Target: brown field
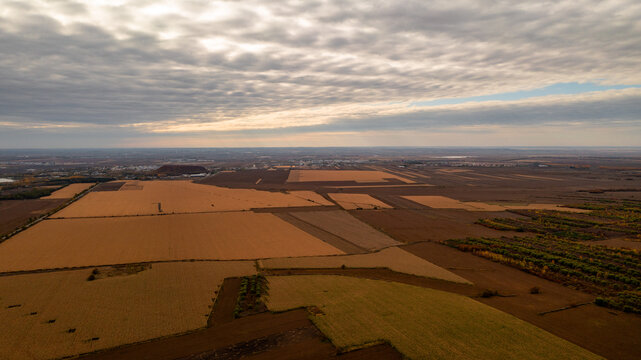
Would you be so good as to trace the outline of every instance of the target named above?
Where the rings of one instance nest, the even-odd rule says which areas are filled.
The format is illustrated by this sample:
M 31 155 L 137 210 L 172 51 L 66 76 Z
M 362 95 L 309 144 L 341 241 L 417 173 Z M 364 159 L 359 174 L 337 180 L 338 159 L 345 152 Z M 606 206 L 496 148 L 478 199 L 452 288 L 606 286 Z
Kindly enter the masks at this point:
M 311 317 L 313 322 L 338 348 L 347 349 L 382 340 L 387 340 L 406 357 L 416 359 L 598 359 L 600 357 L 578 346 L 551 334 L 515 317 L 466 297 L 441 291 L 392 282 L 337 276 L 314 275 L 310 276 L 270 276 L 267 305 L 270 310 L 279 311 L 305 306 L 316 306 L 320 315 Z
M 328 196 L 333 200 L 337 202 L 342 208 L 347 210 L 362 209 L 392 208 L 389 205 L 367 194 L 357 194 L 335 193 L 329 193 Z
M 355 218 L 347 212 L 338 210 L 339 211 L 317 211 L 293 212 L 290 214 L 299 219 L 340 237 L 349 242 L 359 247 L 370 250 L 378 249 L 399 244 L 400 243 Z
M 249 275 L 256 273 L 253 262 L 154 263 L 151 268 L 131 275 L 116 276 L 87 282 L 92 269 L 0 277 L 0 320 L 4 329 L 0 338 L 0 359 L 45 359 L 58 358 L 184 332 L 206 326 L 216 292 L 225 277 Z M 98 271 L 108 271 L 104 267 Z
M 229 211 L 248 210 L 254 208 L 310 206 L 329 205 L 334 205 L 313 191 L 272 192 L 249 189 L 232 189 L 193 183 L 189 181 L 141 181 L 136 183 L 128 182 L 119 191 L 97 192 L 92 192 L 73 204 L 57 213 L 52 217 L 83 217 L 145 215 L 164 213 L 187 213 Z M 133 192 L 128 190 L 139 189 Z
M 259 267 L 267 269 L 289 269 L 322 268 L 340 268 L 344 266 L 348 268 L 379 268 L 383 267 L 397 272 L 461 283 L 468 283 L 470 282 L 453 273 L 420 258 L 397 247 L 391 247 L 375 253 L 358 255 L 330 256 L 298 258 L 280 258 L 259 260 Z
M 65 219 L 46 220 L 0 244 L 0 272 L 130 263 L 190 259 L 206 259 L 231 260 L 296 256 L 335 255 L 343 252 L 269 213 L 237 212 L 130 217 Z
M 415 183 L 412 180 L 393 174 L 381 171 L 363 170 L 290 170 L 287 182 L 330 182 L 334 181 L 339 182 L 353 181 L 359 183 L 386 182 L 390 179 L 394 179 L 406 183 Z
M 76 195 L 84 191 L 96 183 L 75 183 L 66 186 L 54 192 L 48 196 L 43 197 L 40 199 L 65 199 L 72 198 Z
M 9 233 L 28 222 L 30 218 L 41 216 L 61 205 L 66 201 L 63 199 L 31 199 L 29 200 L 6 200 L 0 201 L 0 236 Z
M 555 204 L 533 204 L 511 205 L 506 205 L 490 204 L 482 202 L 464 202 L 443 196 L 423 195 L 419 195 L 417 196 L 402 196 L 404 198 L 429 207 L 439 209 L 461 209 L 469 211 L 501 211 L 509 209 L 549 210 L 554 210 L 581 213 L 589 212 L 589 210 L 570 208 Z

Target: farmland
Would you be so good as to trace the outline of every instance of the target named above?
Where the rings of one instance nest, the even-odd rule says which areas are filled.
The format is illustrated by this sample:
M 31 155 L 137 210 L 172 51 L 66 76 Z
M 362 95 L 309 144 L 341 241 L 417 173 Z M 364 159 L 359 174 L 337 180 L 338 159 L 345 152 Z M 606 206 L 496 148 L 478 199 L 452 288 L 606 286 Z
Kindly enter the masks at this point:
M 0 277 L 0 316 L 4 329 L 0 339 L 0 359 L 47 359 L 73 355 L 174 334 L 205 327 L 218 288 L 225 277 L 250 275 L 255 272 L 253 262 L 200 262 L 195 263 L 174 263 L 154 264 L 147 269 L 136 273 L 119 271 L 117 275 L 91 281 L 86 281 L 92 273 L 92 269 Z M 107 267 L 97 267 L 98 273 L 108 273 L 118 269 Z
M 74 183 L 66 186 L 60 189 L 55 191 L 51 194 L 41 198 L 44 199 L 67 199 L 72 198 L 76 195 L 83 192 L 95 184 L 93 183 Z
M 191 259 L 215 259 L 224 260 L 295 256 L 342 254 L 343 252 L 304 232 L 273 215 L 268 213 L 238 212 L 223 213 L 103 218 L 54 219 L 44 221 L 0 244 L 0 272 L 114 264 Z
M 358 194 L 336 193 L 331 193 L 327 195 L 333 200 L 337 202 L 342 208 L 346 210 L 363 209 L 368 209 L 391 208 L 389 205 L 367 194 Z
M 499 204 L 492 204 L 481 202 L 463 202 L 448 197 L 442 196 L 418 195 L 420 196 L 403 196 L 403 198 L 407 199 L 432 208 L 443 209 L 461 209 L 469 211 L 500 211 L 512 209 L 541 210 L 556 210 L 570 212 L 587 212 L 589 210 L 566 207 L 562 207 L 557 204 L 507 204 L 503 205 Z
M 641 318 L 639 314 L 639 255 L 639 205 L 635 174 L 583 168 L 564 169 L 529 166 L 478 167 L 487 159 L 459 160 L 465 167 L 441 166 L 444 158 L 387 160 L 377 157 L 357 162 L 305 158 L 280 164 L 270 157 L 236 160 L 178 161 L 174 164 L 197 164 L 208 170 L 192 177 L 157 172 L 163 165 L 112 166 L 125 175 L 88 178 L 83 182 L 99 182 L 81 197 L 0 202 L 2 220 L 22 228 L 0 244 L 0 316 L 8 335 L 0 335 L 0 358 L 58 358 L 86 353 L 86 359 L 197 359 L 241 357 L 251 359 L 303 359 L 540 358 L 586 358 L 639 359 L 641 346 Z M 61 180 L 58 167 L 50 179 L 39 173 L 8 190 L 20 193 L 42 188 L 49 191 L 71 182 L 72 170 Z M 47 214 L 54 208 L 62 209 L 25 227 L 23 222 Z M 505 163 L 525 161 L 519 156 Z M 101 165 L 96 174 L 112 165 Z
M 621 248 L 608 248 L 603 246 L 590 244 L 588 240 L 597 240 L 609 236 L 631 235 L 638 236 L 639 231 L 637 222 L 639 208 L 637 204 L 612 205 L 583 205 L 578 207 L 595 210 L 587 217 L 571 217 L 558 212 L 548 211 L 520 212 L 529 217 L 524 219 L 497 218 L 478 221 L 483 225 L 502 230 L 526 231 L 540 234 L 536 237 L 490 238 L 471 238 L 445 241 L 448 245 L 503 263 L 513 266 L 540 276 L 599 296 L 595 303 L 629 312 L 641 313 L 641 254 L 637 250 Z
M 415 183 L 411 180 L 391 173 L 375 170 L 291 170 L 288 177 L 287 182 L 346 182 L 369 183 L 388 182 L 389 180 L 393 180 L 404 183 Z
M 290 214 L 299 219 L 340 237 L 353 244 L 359 247 L 370 250 L 378 249 L 399 244 L 398 242 L 386 235 L 374 229 L 368 225 L 358 220 L 349 214 L 343 211 L 308 211 L 304 212 L 294 212 Z
M 391 247 L 375 253 L 358 255 L 332 256 L 297 258 L 279 258 L 259 260 L 259 267 L 267 269 L 341 268 L 388 268 L 396 272 L 463 283 L 468 283 L 470 282 L 446 270 L 397 247 Z
M 70 206 L 57 213 L 54 217 L 89 217 L 145 215 L 180 213 L 213 212 L 247 210 L 255 208 L 334 205 L 314 192 L 308 191 L 277 192 L 259 191 L 251 189 L 230 189 L 207 185 L 196 184 L 188 181 L 146 181 L 130 182 L 125 184 L 117 191 L 92 192 Z
M 340 348 L 347 349 L 384 340 L 388 341 L 404 355 L 416 359 L 426 358 L 437 359 L 488 359 L 493 358 L 516 359 L 596 359 L 600 357 L 516 318 L 462 296 L 397 283 L 344 277 L 319 276 L 286 276 L 268 277 L 270 290 L 267 305 L 271 310 L 281 311 L 302 306 L 316 307 L 312 321 Z

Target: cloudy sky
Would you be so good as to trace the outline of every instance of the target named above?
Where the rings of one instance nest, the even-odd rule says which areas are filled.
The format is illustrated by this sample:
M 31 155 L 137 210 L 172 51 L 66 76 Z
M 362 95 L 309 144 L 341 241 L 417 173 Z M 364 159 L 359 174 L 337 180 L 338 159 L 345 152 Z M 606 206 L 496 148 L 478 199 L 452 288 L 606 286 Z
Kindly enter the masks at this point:
M 379 145 L 444 146 L 576 146 L 641 146 L 641 3 L 637 0 L 588 1 L 584 0 L 554 1 L 407 1 L 256 1 L 0 0 L 0 148 L 51 147 L 359 146 Z

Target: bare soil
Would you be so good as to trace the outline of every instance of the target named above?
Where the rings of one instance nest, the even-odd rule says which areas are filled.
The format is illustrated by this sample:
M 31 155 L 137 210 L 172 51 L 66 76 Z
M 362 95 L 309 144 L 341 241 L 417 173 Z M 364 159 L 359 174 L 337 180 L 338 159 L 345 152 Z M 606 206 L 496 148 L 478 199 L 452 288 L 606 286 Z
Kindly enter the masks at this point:
M 109 191 L 117 191 L 126 183 L 123 181 L 113 181 L 111 182 L 101 183 L 96 186 L 91 190 L 92 192 Z
M 207 324 L 208 327 L 218 326 L 222 324 L 228 323 L 234 320 L 233 312 L 235 307 L 241 284 L 241 279 L 237 277 L 226 278 L 221 286 L 218 293 Z
M 424 241 L 437 241 L 474 236 L 498 237 L 503 236 L 524 235 L 524 233 L 508 232 L 491 229 L 474 223 L 481 218 L 491 218 L 500 216 L 509 217 L 517 217 L 517 215 L 506 212 L 495 213 L 491 212 L 469 212 L 464 210 L 442 209 L 427 209 L 421 210 L 399 209 L 387 209 L 385 210 L 361 211 L 356 210 L 350 211 L 351 215 L 390 236 L 396 240 L 408 243 Z
M 19 227 L 27 223 L 29 218 L 43 215 L 61 205 L 67 200 L 65 199 L 32 199 L 30 200 L 6 200 L 0 201 L 0 236 L 4 234 L 10 233 Z
M 310 321 L 308 310 L 298 309 L 281 313 L 264 313 L 241 318 L 191 333 L 122 347 L 81 356 L 80 359 L 108 359 L 137 360 L 152 359 L 156 360 L 191 359 L 236 359 L 240 358 L 257 359 L 385 359 L 402 359 L 401 355 L 389 345 L 384 344 L 365 349 L 339 354 L 336 349 L 318 330 Z

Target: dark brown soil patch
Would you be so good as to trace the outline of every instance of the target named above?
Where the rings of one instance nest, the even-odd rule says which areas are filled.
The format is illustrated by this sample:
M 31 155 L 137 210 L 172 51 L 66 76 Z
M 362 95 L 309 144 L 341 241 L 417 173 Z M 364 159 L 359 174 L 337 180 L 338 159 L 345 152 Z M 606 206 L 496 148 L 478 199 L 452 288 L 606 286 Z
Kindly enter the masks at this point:
M 103 360 L 108 359 L 133 360 L 216 359 L 237 359 L 241 357 L 251 359 L 333 359 L 337 358 L 354 359 L 402 359 L 401 355 L 389 345 L 381 345 L 339 355 L 336 349 L 317 329 L 308 318 L 309 314 L 304 308 L 280 313 L 264 313 L 246 317 L 187 334 L 159 339 L 80 356 L 80 359 Z
M 410 243 L 424 241 L 439 241 L 453 238 L 476 237 L 494 237 L 519 235 L 523 237 L 524 233 L 508 232 L 491 229 L 474 223 L 479 219 L 497 217 L 497 212 L 471 212 L 463 210 L 435 209 L 412 210 L 408 209 L 388 209 L 384 210 L 350 211 L 353 216 L 399 241 Z M 519 216 L 506 212 L 501 212 L 500 216 Z
M 6 200 L 0 201 L 0 236 L 11 233 L 19 227 L 28 223 L 30 218 L 35 218 L 45 214 L 68 201 L 68 199 L 33 199 L 29 200 Z
M 241 279 L 237 277 L 232 278 L 226 278 L 220 288 L 215 300 L 208 322 L 208 327 L 216 326 L 228 323 L 234 320 L 234 315 L 233 315 L 240 287 Z
M 97 185 L 92 189 L 91 190 L 92 192 L 113 191 L 117 191 L 126 183 L 124 182 L 108 182 L 104 183 L 101 183 Z
M 233 188 L 244 188 L 251 187 L 262 188 L 266 186 L 281 185 L 285 183 L 289 175 L 289 170 L 270 170 L 260 169 L 258 170 L 243 170 L 232 172 L 221 172 L 198 181 L 196 182 L 199 183 L 209 185 L 223 186 Z M 260 181 L 257 185 L 258 179 Z
M 262 270 L 267 275 L 277 276 L 300 275 L 338 275 L 355 277 L 396 282 L 455 293 L 467 296 L 477 296 L 483 289 L 477 286 L 466 284 L 461 284 L 448 281 L 428 278 L 407 274 L 395 272 L 391 270 L 383 268 L 349 268 L 343 269 L 341 268 L 329 269 L 276 269 Z

